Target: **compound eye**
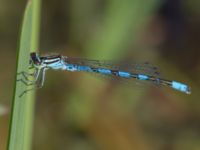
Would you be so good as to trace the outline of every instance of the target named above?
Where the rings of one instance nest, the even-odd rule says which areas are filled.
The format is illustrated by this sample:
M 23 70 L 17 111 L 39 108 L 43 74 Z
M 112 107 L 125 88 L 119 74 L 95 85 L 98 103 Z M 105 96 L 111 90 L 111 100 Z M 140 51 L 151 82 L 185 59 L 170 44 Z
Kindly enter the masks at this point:
M 31 60 L 32 60 L 34 64 L 39 65 L 41 61 L 39 55 L 38 57 L 37 53 L 33 53 L 29 54 L 31 55 Z

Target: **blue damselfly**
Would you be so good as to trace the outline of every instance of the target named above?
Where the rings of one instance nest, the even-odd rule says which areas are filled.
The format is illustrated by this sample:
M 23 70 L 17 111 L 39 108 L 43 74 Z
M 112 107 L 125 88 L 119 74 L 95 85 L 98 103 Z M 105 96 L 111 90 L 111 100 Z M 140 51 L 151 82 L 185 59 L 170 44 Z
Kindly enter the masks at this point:
M 34 68 L 34 73 L 29 74 L 29 73 L 22 72 L 23 75 L 25 80 L 20 79 L 24 84 L 29 85 L 37 85 L 37 87 L 42 87 L 44 83 L 45 78 L 45 74 L 48 69 L 59 70 L 65 70 L 75 72 L 75 71 L 80 72 L 80 71 L 100 74 L 108 76 L 122 78 L 128 80 L 134 80 L 143 81 L 158 85 L 162 85 L 167 86 L 184 93 L 189 94 L 191 93 L 190 87 L 187 85 L 176 81 L 164 79 L 160 77 L 159 76 L 155 66 L 154 67 L 148 63 L 142 63 L 136 64 L 138 63 L 123 62 L 115 63 L 111 61 L 106 61 L 92 60 L 76 58 L 71 58 L 57 54 L 48 55 L 44 56 L 40 56 L 36 53 L 31 53 L 30 56 L 30 68 Z M 24 94 L 33 89 L 28 89 L 21 94 L 21 96 Z M 29 81 L 29 76 L 33 76 L 34 80 Z

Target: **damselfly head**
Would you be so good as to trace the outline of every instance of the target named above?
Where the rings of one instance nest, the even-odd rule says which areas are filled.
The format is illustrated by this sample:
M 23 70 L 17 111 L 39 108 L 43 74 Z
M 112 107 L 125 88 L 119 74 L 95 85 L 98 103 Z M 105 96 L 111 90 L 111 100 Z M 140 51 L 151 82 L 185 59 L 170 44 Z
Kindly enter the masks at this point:
M 34 52 L 30 54 L 31 60 L 30 58 L 30 63 L 33 63 L 35 65 L 40 65 L 41 64 L 41 60 L 37 53 Z

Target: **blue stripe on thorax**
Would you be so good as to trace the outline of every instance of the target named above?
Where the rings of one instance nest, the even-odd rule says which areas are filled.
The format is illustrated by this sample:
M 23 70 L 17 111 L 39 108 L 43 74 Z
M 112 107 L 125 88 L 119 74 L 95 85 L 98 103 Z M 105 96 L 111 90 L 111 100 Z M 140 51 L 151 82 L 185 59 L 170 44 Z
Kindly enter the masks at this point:
M 59 61 L 56 62 L 47 64 L 48 67 L 56 70 L 58 69 L 62 69 L 64 65 Z

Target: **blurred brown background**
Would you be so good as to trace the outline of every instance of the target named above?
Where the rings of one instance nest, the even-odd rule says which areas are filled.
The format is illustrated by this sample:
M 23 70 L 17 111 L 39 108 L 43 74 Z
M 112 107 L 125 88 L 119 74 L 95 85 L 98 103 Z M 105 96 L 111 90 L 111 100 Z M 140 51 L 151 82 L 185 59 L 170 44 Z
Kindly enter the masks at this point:
M 33 150 L 131 150 L 135 149 L 140 150 L 199 150 L 200 148 L 200 74 L 200 54 L 199 50 L 200 46 L 200 1 L 194 0 L 113 0 L 42 0 L 40 54 L 56 52 L 69 56 L 96 59 L 111 59 L 126 60 L 149 61 L 159 67 L 164 78 L 180 81 L 189 84 L 192 88 L 192 95 L 187 95 L 166 87 L 145 86 L 137 88 L 137 85 L 131 87 L 121 84 L 116 81 L 104 80 L 86 73 L 75 73 L 59 71 L 48 71 L 44 87 L 38 91 L 36 100 L 34 125 Z M 22 18 L 26 2 L 25 0 L 12 1 L 10 0 L 0 0 L 0 84 L 0 149 L 5 150 L 8 131 L 10 110 L 13 91 L 17 45 Z

